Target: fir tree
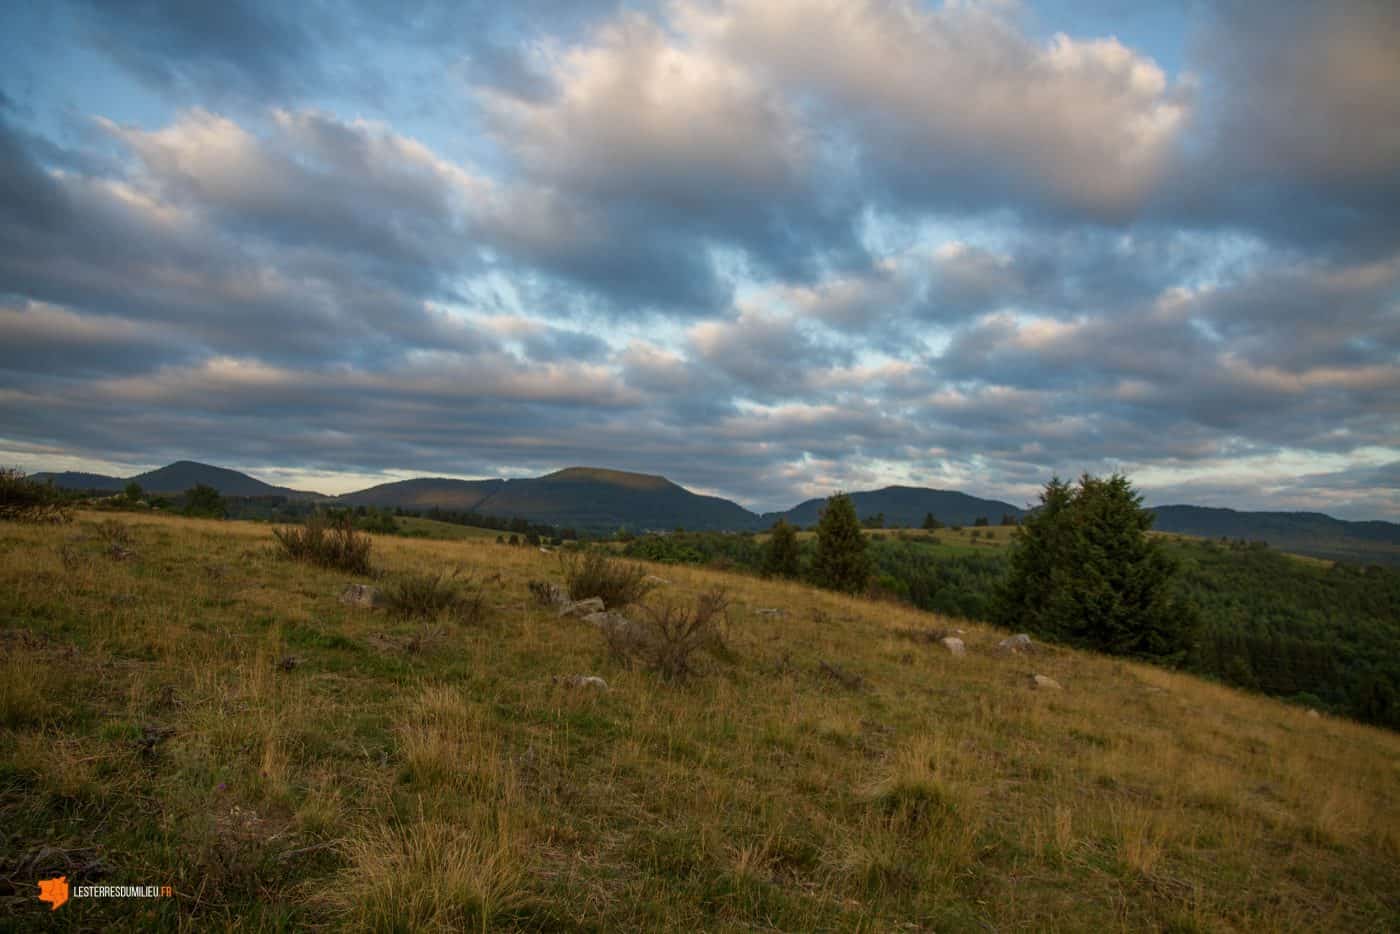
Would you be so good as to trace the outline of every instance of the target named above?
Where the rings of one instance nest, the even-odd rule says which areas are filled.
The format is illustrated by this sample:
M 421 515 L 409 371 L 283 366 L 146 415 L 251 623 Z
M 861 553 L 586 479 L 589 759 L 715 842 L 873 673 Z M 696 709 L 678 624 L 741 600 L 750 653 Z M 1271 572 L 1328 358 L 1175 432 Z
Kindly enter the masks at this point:
M 1175 567 L 1160 543 L 1146 536 L 1154 517 L 1121 474 L 1101 479 L 1085 474 L 1075 488 L 1055 477 L 1041 494 L 1041 504 L 1024 520 L 1016 534 L 1008 579 L 997 604 L 997 621 L 1010 628 L 1023 628 L 1079 646 L 1122 655 L 1169 661 L 1182 659 L 1195 630 L 1195 613 L 1170 595 L 1169 587 Z
M 867 543 L 850 496 L 838 492 L 828 499 L 817 527 L 817 546 L 813 566 L 813 577 L 820 586 L 850 593 L 860 593 L 866 589 L 872 572 L 871 559 L 867 551 Z
M 795 529 L 784 520 L 780 518 L 772 528 L 771 535 L 764 555 L 763 572 L 768 575 L 792 578 L 798 576 L 800 570 L 799 563 L 799 552 Z

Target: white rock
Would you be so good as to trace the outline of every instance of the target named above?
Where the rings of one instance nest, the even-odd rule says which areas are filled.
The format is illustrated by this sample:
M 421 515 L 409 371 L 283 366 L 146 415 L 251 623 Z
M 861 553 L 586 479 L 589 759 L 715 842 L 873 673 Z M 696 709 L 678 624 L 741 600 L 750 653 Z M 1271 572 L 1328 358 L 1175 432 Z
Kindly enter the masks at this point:
M 605 631 L 623 631 L 632 625 L 631 621 L 624 615 L 616 611 L 599 611 L 584 616 L 583 620 Z
M 590 614 L 601 612 L 605 609 L 603 599 L 596 597 L 591 597 L 583 600 L 568 603 L 560 607 L 558 613 L 559 617 L 571 616 L 580 617 L 585 617 Z
M 608 691 L 609 687 L 605 680 L 598 676 L 578 675 L 572 675 L 560 679 L 556 678 L 556 683 L 561 683 L 569 687 L 580 688 L 594 688 L 604 691 Z
M 948 636 L 940 640 L 942 645 L 954 656 L 961 656 L 965 654 L 965 645 L 962 639 L 955 636 Z
M 645 582 L 657 585 L 669 585 L 671 581 L 662 577 L 648 574 L 643 579 Z
M 1320 713 L 1315 709 L 1309 709 L 1307 712 L 1307 717 L 1314 719 L 1320 718 Z
M 1062 686 L 1056 680 L 1040 674 L 1034 674 L 1031 678 L 1031 685 L 1034 689 L 1045 690 L 1062 690 Z
M 997 651 L 1002 654 L 1020 654 L 1032 651 L 1033 644 L 1029 634 L 1021 633 L 1000 641 L 997 646 Z

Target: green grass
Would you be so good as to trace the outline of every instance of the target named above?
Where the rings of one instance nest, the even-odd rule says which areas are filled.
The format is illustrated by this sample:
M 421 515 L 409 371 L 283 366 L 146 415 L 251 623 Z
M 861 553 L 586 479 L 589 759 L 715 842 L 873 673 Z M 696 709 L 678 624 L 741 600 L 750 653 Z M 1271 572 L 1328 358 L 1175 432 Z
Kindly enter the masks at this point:
M 494 542 L 497 537 L 504 534 L 508 540 L 510 533 L 472 526 L 466 526 L 414 516 L 403 516 L 394 518 L 404 535 L 434 540 L 453 541 L 479 541 L 484 540 Z
M 483 585 L 488 612 L 479 626 L 403 619 L 338 603 L 347 574 L 276 559 L 267 525 L 125 515 L 134 557 L 109 558 L 93 513 L 66 527 L 0 526 L 0 876 L 15 887 L 0 909 L 0 928 L 154 930 L 349 928 L 379 930 L 1394 930 L 1400 923 L 1400 737 L 1168 672 L 1068 650 L 1005 658 L 990 650 L 1005 633 L 965 622 L 966 658 L 897 637 L 896 629 L 949 624 L 912 609 L 691 567 L 653 568 L 672 582 L 652 596 L 688 600 L 719 584 L 731 594 L 724 652 L 679 684 L 614 662 L 595 628 L 532 604 L 527 581 L 560 578 L 558 557 L 484 542 L 375 537 L 375 561 L 390 577 L 462 567 Z M 101 864 L 105 883 L 173 885 L 177 896 L 161 900 L 74 900 L 52 914 L 34 896 L 37 877 Z M 609 692 L 566 687 L 554 676 L 601 675 Z M 819 674 L 825 660 L 864 680 L 854 690 Z M 1055 677 L 1063 692 L 1030 691 L 1032 671 Z M 140 738 L 161 730 L 148 752 Z

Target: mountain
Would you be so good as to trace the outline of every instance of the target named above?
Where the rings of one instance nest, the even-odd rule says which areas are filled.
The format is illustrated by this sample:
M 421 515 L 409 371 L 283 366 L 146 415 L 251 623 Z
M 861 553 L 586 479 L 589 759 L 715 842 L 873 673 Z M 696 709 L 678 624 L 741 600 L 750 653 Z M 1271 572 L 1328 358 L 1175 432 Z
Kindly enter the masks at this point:
M 1400 564 L 1400 524 L 1381 521 L 1345 521 L 1321 513 L 1299 512 L 1243 512 L 1225 508 L 1214 508 L 1185 505 L 1170 505 L 1153 508 L 1156 515 L 1155 530 L 1213 538 L 1225 537 L 1234 539 L 1261 540 L 1278 550 L 1335 560 L 1369 563 Z
M 476 480 L 471 481 L 445 478 L 415 478 L 408 480 L 386 483 L 337 497 L 339 502 L 354 506 L 370 506 L 382 508 L 427 509 L 435 507 L 462 512 L 480 511 L 479 505 L 508 481 L 498 479 Z
M 42 472 L 31 475 L 31 478 L 40 482 L 51 482 L 57 487 L 74 490 L 120 491 L 127 481 L 120 478 L 91 473 L 66 471 L 68 472 Z
M 386 507 L 429 508 L 433 506 L 594 530 L 612 530 L 624 525 L 633 530 L 685 528 L 695 530 L 731 530 L 755 528 L 758 517 L 737 504 L 721 498 L 696 494 L 662 477 L 600 468 L 573 467 L 540 477 L 520 479 L 468 481 L 437 478 L 410 480 L 384 484 L 338 498 L 346 504 Z
M 890 527 L 919 527 L 929 512 L 946 525 L 971 525 L 981 516 L 996 525 L 1005 513 L 1020 518 L 1026 511 L 1008 503 L 978 498 L 960 492 L 901 486 L 891 486 L 876 491 L 856 492 L 850 494 L 858 516 L 863 519 L 880 513 L 884 514 L 886 525 Z M 765 528 L 781 517 L 790 524 L 808 526 L 817 523 L 826 501 L 822 498 L 808 500 L 785 512 L 764 514 L 761 521 Z
M 56 486 L 78 490 L 118 491 L 133 481 L 139 484 L 145 492 L 159 494 L 179 494 L 198 484 L 209 485 L 225 496 L 283 496 L 293 499 L 309 499 L 324 498 L 322 494 L 272 485 L 235 470 L 185 460 L 127 478 L 120 478 L 80 472 L 38 473 L 32 476 L 40 480 L 52 480 Z

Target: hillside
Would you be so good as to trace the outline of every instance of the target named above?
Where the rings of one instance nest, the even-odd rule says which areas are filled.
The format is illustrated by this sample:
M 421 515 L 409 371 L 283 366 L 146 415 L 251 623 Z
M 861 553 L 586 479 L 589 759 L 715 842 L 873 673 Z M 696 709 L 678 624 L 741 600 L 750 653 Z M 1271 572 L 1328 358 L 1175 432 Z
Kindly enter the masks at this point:
M 574 467 L 537 478 L 475 481 L 439 480 L 412 480 L 386 484 L 339 498 L 353 505 L 416 508 L 437 507 L 608 532 L 623 526 L 634 529 L 670 529 L 678 526 L 705 530 L 749 528 L 757 517 L 728 500 L 695 494 L 662 477 L 606 469 Z
M 6 915 L 27 930 L 360 927 L 409 930 L 971 930 L 1384 931 L 1400 926 L 1400 736 L 1144 666 L 1066 650 L 1000 657 L 993 649 L 1005 633 L 900 607 L 679 565 L 653 569 L 670 581 L 653 599 L 689 601 L 707 587 L 726 586 L 733 600 L 724 644 L 692 681 L 672 684 L 613 660 L 593 626 L 532 605 L 526 582 L 559 577 L 557 556 L 489 543 L 376 538 L 373 559 L 385 588 L 409 573 L 463 566 L 484 582 L 485 620 L 412 622 L 337 601 L 348 577 L 275 558 L 265 525 L 144 516 L 104 527 L 89 513 L 69 527 L 0 526 L 0 867 Z M 77 899 L 50 914 L 33 882 L 60 873 L 74 881 L 173 885 L 173 899 Z M 952 625 L 963 628 L 968 654 L 956 658 L 918 635 Z M 576 673 L 606 678 L 607 692 L 555 682 Z M 115 561 L 106 543 L 126 535 L 131 556 Z M 1032 690 L 1031 673 L 1054 677 L 1063 690 Z
M 356 506 L 418 510 L 437 508 L 465 511 L 476 511 L 481 503 L 507 481 L 496 479 L 471 481 L 446 478 L 415 478 L 408 480 L 386 483 L 337 497 L 340 503 Z
M 1210 538 L 1228 537 L 1233 539 L 1262 540 L 1277 549 L 1333 560 L 1400 565 L 1400 524 L 1381 521 L 1358 522 L 1341 520 L 1319 513 L 1297 512 L 1243 512 L 1230 509 L 1179 505 L 1155 507 L 1155 529 Z
M 105 475 L 83 472 L 66 471 L 64 472 L 40 472 L 32 475 L 33 479 L 42 482 L 50 482 L 60 488 L 74 490 L 120 491 L 128 481 L 124 479 Z
M 814 497 L 784 512 L 756 514 L 727 499 L 696 494 L 660 476 L 600 468 L 574 467 L 536 478 L 464 480 L 445 478 L 418 478 L 387 483 L 335 497 L 340 504 L 415 511 L 442 510 L 510 518 L 607 534 L 622 526 L 634 531 L 675 529 L 731 531 L 766 530 L 779 518 L 807 528 L 816 523 L 826 500 Z M 1350 522 L 1315 513 L 1241 512 L 1233 510 L 1176 505 L 1154 508 L 1158 531 L 1212 538 L 1223 537 L 1263 540 L 1276 549 L 1331 560 L 1400 565 L 1400 525 L 1387 522 Z M 850 494 L 861 518 L 883 513 L 888 527 L 918 528 L 930 512 L 944 525 L 971 525 L 981 516 L 995 526 L 1004 514 L 1021 518 L 1026 511 L 1003 501 L 974 497 L 961 492 L 896 486 Z M 241 472 L 188 461 L 181 461 L 129 479 L 82 473 L 35 474 L 64 488 L 118 491 L 131 479 L 151 493 L 179 493 L 201 482 L 228 496 L 281 496 L 302 500 L 325 499 L 321 494 L 270 485 Z
M 1006 513 L 1020 518 L 1024 510 L 1001 501 L 977 498 L 961 492 L 899 486 L 891 486 L 879 490 L 855 492 L 850 494 L 858 515 L 862 519 L 882 513 L 889 527 L 918 528 L 930 512 L 945 525 L 971 525 L 981 516 L 995 526 Z M 781 516 L 790 524 L 809 526 L 816 523 L 825 504 L 825 498 L 814 498 L 806 501 L 784 513 L 764 514 L 763 519 L 765 529 Z
M 324 498 L 322 494 L 271 485 L 239 471 L 186 460 L 182 460 L 151 471 L 124 478 L 77 472 L 49 473 L 38 473 L 33 476 L 40 480 L 51 480 L 56 486 L 78 490 L 118 491 L 134 480 L 145 492 L 157 494 L 179 494 L 198 484 L 211 486 L 223 495 L 252 497 L 269 496 L 283 496 L 293 499 L 307 499 Z

